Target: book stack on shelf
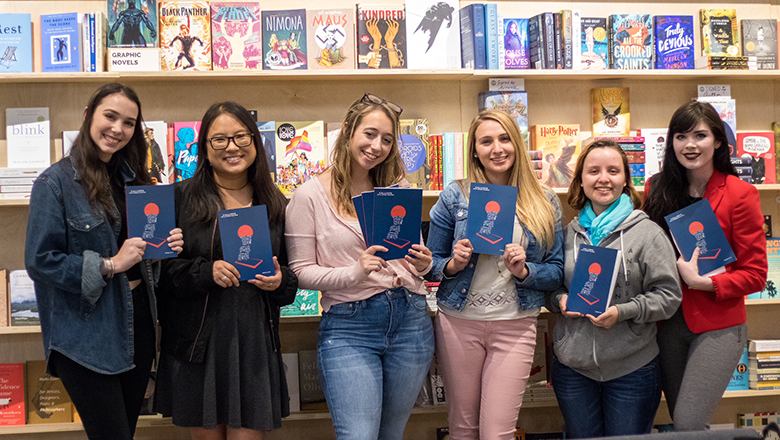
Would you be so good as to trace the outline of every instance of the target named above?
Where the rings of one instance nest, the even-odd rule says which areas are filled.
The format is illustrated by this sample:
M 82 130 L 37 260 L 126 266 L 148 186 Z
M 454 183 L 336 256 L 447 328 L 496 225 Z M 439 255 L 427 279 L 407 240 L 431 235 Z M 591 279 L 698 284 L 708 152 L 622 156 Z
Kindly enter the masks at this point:
M 750 389 L 763 390 L 780 390 L 780 339 L 772 339 L 770 340 L 749 340 L 748 349 L 748 360 L 749 382 Z
M 645 138 L 638 136 L 630 136 L 626 137 L 597 137 L 593 140 L 610 139 L 616 142 L 626 154 L 631 172 L 632 183 L 635 187 L 645 185 L 646 148 L 645 143 Z
M 46 361 L 40 360 L 29 360 L 23 363 L 0 363 L 0 426 L 30 425 L 60 423 L 69 423 L 79 419 L 72 402 L 60 379 L 46 373 Z
M 762 412 L 738 414 L 738 424 L 739 428 L 751 428 L 757 431 L 762 432 L 770 423 L 774 423 L 780 425 L 780 411 L 775 411 L 771 412 Z

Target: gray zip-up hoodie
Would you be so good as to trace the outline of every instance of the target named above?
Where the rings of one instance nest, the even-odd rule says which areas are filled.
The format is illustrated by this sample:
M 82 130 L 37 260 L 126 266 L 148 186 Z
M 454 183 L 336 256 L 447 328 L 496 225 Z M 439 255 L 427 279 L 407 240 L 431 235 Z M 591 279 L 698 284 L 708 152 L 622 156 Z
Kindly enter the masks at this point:
M 606 329 L 593 325 L 588 318 L 570 318 L 559 316 L 554 331 L 554 352 L 560 362 L 585 376 L 597 381 L 609 381 L 635 371 L 655 358 L 659 352 L 656 340 L 656 322 L 670 318 L 681 304 L 682 294 L 676 264 L 676 256 L 669 240 L 660 227 L 649 219 L 644 212 L 635 209 L 627 218 L 599 243 L 600 247 L 619 249 L 623 252 L 619 264 L 619 271 L 611 304 L 618 308 L 618 320 L 611 328 Z M 560 314 L 560 297 L 567 294 L 573 274 L 579 244 L 592 244 L 576 217 L 567 227 L 564 243 L 564 285 L 547 296 L 547 309 Z

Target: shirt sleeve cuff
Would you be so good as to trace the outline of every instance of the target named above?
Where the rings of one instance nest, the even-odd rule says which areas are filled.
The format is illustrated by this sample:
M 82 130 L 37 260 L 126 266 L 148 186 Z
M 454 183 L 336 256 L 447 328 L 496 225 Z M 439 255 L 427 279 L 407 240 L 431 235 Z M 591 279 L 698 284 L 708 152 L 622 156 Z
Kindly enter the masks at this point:
M 98 253 L 87 249 L 84 253 L 82 268 L 82 301 L 87 313 L 91 312 L 102 293 L 104 288 L 107 284 L 102 275 L 100 269 L 102 258 Z

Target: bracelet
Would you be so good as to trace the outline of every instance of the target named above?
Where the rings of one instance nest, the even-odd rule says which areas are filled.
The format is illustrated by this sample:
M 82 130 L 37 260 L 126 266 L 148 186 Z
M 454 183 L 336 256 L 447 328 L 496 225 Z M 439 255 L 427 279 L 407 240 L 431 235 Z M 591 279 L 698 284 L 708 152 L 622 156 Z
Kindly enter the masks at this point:
M 110 258 L 103 258 L 104 266 L 106 269 L 106 273 L 104 277 L 106 280 L 110 279 L 114 276 L 114 272 L 115 268 L 113 260 Z

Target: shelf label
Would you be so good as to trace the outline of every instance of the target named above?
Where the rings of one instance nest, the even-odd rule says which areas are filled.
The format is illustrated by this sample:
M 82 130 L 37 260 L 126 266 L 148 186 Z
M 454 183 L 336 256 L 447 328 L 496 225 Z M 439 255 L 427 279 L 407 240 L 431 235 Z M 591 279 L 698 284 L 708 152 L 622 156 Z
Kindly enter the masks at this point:
M 489 78 L 489 91 L 524 91 L 524 79 L 520 78 Z
M 698 97 L 730 97 L 730 85 L 698 85 Z
M 141 72 L 160 71 L 160 54 L 158 48 L 108 48 L 108 70 L 111 72 Z

